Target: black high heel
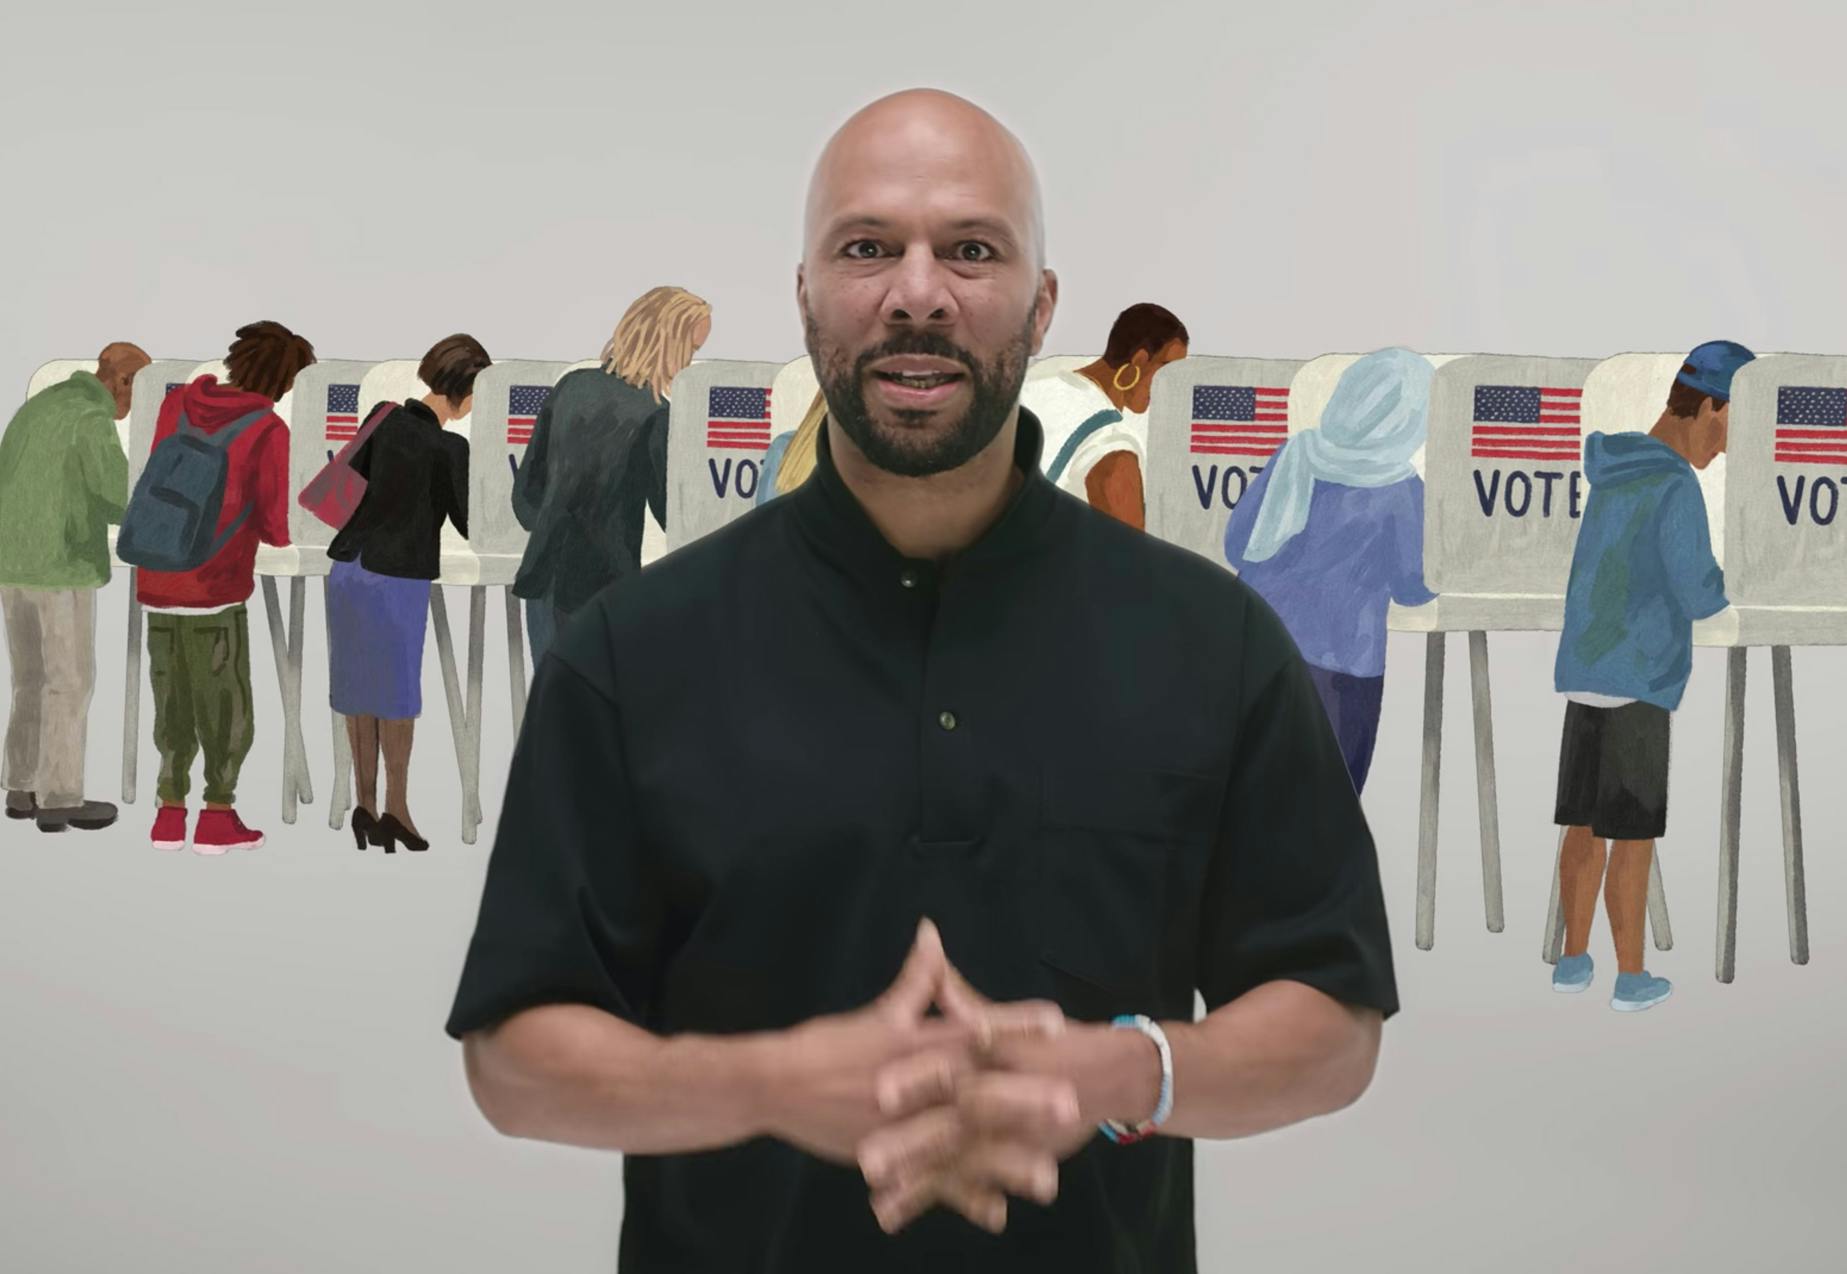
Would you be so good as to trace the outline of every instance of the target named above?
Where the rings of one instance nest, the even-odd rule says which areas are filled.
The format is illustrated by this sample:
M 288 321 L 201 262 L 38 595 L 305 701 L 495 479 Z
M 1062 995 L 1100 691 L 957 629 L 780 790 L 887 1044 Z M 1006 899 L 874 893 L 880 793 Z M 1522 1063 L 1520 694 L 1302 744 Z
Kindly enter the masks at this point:
M 422 852 L 428 849 L 428 841 L 411 834 L 408 829 L 391 814 L 387 813 L 378 821 L 375 836 L 382 838 L 374 841 L 385 846 L 387 852 L 394 852 L 393 843 L 401 840 L 407 849 L 413 852 Z
M 352 815 L 351 826 L 357 849 L 363 852 L 369 838 L 375 843 L 380 843 L 375 839 L 378 820 L 363 807 L 356 807 Z

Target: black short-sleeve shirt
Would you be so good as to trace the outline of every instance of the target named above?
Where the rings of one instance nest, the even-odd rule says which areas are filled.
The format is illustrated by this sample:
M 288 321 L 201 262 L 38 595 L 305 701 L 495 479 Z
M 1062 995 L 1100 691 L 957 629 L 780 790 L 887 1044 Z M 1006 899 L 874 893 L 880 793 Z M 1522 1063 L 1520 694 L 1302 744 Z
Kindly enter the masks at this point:
M 1300 657 L 1273 611 L 1222 566 L 1095 512 L 1040 475 L 1041 428 L 1021 410 L 1015 459 L 1028 478 L 985 536 L 946 563 L 904 558 L 881 536 L 835 471 L 823 434 L 816 471 L 804 485 L 603 591 L 564 627 L 536 674 L 448 1032 L 456 1037 L 543 1002 L 589 1003 L 657 1033 L 768 1031 L 865 1004 L 891 983 L 925 914 L 937 921 L 951 959 L 991 998 L 1054 997 L 1074 1019 L 1099 1022 L 1124 1011 L 1190 1020 L 1196 989 L 1211 1010 L 1272 979 L 1298 980 L 1347 1003 L 1396 1012 L 1396 990 L 1374 846 L 1334 734 Z M 1099 1136 L 1065 1164 L 1052 1207 L 1014 1200 L 1005 1234 L 992 1237 L 940 1209 L 893 1238 L 878 1229 L 862 1177 L 768 1138 L 709 1153 L 627 1157 L 621 1271 L 958 1270 L 1193 1271 L 1195 1263 L 1191 1143 L 1164 1137 L 1120 1147 Z

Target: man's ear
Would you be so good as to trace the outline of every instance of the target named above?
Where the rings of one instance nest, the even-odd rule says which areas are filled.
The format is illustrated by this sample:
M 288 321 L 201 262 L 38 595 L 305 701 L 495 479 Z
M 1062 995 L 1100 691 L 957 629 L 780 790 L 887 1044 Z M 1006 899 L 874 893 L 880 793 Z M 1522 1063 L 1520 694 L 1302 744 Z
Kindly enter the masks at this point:
M 1041 351 L 1055 312 L 1058 293 L 1058 280 L 1054 271 L 1047 269 L 1042 272 L 1040 287 L 1035 297 L 1034 312 L 1034 332 L 1030 355 L 1037 356 Z

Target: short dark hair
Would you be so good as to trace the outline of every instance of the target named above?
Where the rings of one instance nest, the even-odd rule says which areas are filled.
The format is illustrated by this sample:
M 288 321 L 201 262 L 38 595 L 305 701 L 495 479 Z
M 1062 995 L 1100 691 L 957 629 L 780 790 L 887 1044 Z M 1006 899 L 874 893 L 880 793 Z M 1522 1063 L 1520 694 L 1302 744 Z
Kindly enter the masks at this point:
M 260 321 L 240 328 L 226 358 L 228 382 L 239 388 L 277 401 L 287 394 L 300 371 L 316 362 L 313 347 L 307 340 L 275 321 Z
M 1161 306 L 1150 303 L 1138 303 L 1122 311 L 1112 327 L 1103 357 L 1105 361 L 1113 365 L 1127 363 L 1138 350 L 1154 355 L 1176 340 L 1190 344 L 1187 329 L 1175 315 Z
M 445 338 L 431 347 L 419 365 L 418 375 L 431 391 L 443 395 L 452 406 L 458 407 L 472 393 L 476 376 L 493 361 L 481 343 L 470 335 L 458 333 Z
M 1698 415 L 1702 404 L 1709 400 L 1713 402 L 1715 410 L 1724 406 L 1726 402 L 1704 391 L 1696 389 L 1676 380 L 1671 387 L 1667 402 L 1667 412 L 1678 418 L 1692 418 Z M 1694 373 L 1696 369 L 1690 364 L 1684 364 L 1681 373 Z

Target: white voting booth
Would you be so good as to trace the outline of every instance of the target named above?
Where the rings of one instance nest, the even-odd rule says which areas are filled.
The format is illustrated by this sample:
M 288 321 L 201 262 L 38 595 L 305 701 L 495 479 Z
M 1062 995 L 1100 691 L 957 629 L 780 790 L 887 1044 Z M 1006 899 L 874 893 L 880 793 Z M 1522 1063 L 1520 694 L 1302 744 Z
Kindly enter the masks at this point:
M 1501 879 L 1497 778 L 1493 749 L 1492 706 L 1485 629 L 1470 631 L 1471 681 L 1485 919 L 1490 933 L 1504 931 L 1504 900 Z M 1441 671 L 1435 701 L 1428 700 L 1423 748 L 1425 779 L 1420 824 L 1420 917 L 1427 921 L 1419 935 L 1433 939 L 1434 909 L 1434 880 L 1438 792 L 1442 746 Z M 1364 355 L 1331 353 L 1306 363 L 1291 388 L 1291 434 L 1316 427 L 1343 374 Z M 1393 603 L 1388 606 L 1388 629 L 1395 631 L 1427 633 L 1427 671 L 1445 663 L 1447 635 L 1440 623 L 1441 599 L 1421 607 L 1409 608 Z M 1659 901 L 1658 874 L 1655 891 L 1656 938 L 1664 945 L 1670 940 L 1664 903 Z M 1439 370 L 1460 359 L 1480 356 L 1429 353 L 1425 357 Z M 1428 443 L 1411 458 L 1414 469 L 1427 478 Z M 1545 436 L 1571 440 L 1569 432 Z M 1498 435 L 1484 434 L 1484 442 Z
M 516 735 L 523 719 L 526 694 L 526 675 L 521 600 L 511 592 L 529 537 L 514 515 L 512 491 L 519 464 L 532 438 L 536 419 L 555 384 L 569 371 L 599 365 L 593 361 L 575 364 L 551 361 L 516 360 L 496 363 L 483 370 L 476 379 L 472 412 L 474 424 L 470 465 L 469 542 L 480 563 L 479 585 L 498 585 L 504 594 L 513 729 Z M 477 660 L 480 639 L 471 609 L 470 690 L 474 727 L 470 738 L 478 770 L 479 722 Z
M 1224 540 L 1231 511 L 1287 437 L 1290 414 L 1290 386 L 1303 361 L 1193 355 L 1164 367 L 1154 381 L 1149 410 L 1149 438 L 1145 479 L 1146 531 L 1225 565 Z
M 676 377 L 671 388 L 667 458 L 666 547 L 669 553 L 753 509 L 772 432 L 773 386 L 784 365 L 768 362 L 712 360 L 694 362 Z
M 1491 631 L 1560 631 L 1578 521 L 1587 490 L 1582 476 L 1583 393 L 1597 360 L 1474 354 L 1446 361 L 1433 378 L 1426 463 L 1425 581 L 1438 598 L 1428 610 L 1424 759 L 1420 825 L 1417 945 L 1426 951 L 1433 946 L 1440 734 L 1445 633 L 1469 632 L 1476 726 L 1485 888 L 1489 889 L 1490 928 L 1499 931 L 1498 855 L 1486 634 Z M 1651 883 L 1651 913 L 1658 945 L 1670 940 L 1657 877 Z
M 299 733 L 304 708 L 301 699 L 302 651 L 300 629 L 305 579 L 322 577 L 324 602 L 330 562 L 326 554 L 336 531 L 304 508 L 297 498 L 305 487 L 356 434 L 362 418 L 359 413 L 360 388 L 365 376 L 376 364 L 370 361 L 321 360 L 298 373 L 291 391 L 289 490 L 290 549 L 266 551 L 273 555 L 288 554 L 291 577 L 289 712 Z M 350 746 L 343 717 L 331 713 L 335 775 L 329 802 L 329 827 L 341 826 L 350 795 Z M 259 555 L 259 571 L 265 559 Z
M 1726 590 L 1731 607 L 1694 631 L 1696 644 L 1727 647 L 1726 707 L 1723 742 L 1716 977 L 1729 983 L 1734 973 L 1747 653 L 1751 646 L 1771 647 L 1782 816 L 1790 957 L 1797 965 L 1808 962 L 1806 902 L 1796 751 L 1791 645 L 1847 645 L 1847 532 L 1840 517 L 1841 491 L 1847 484 L 1847 357 L 1770 354 L 1742 367 L 1733 378 L 1724 497 Z

